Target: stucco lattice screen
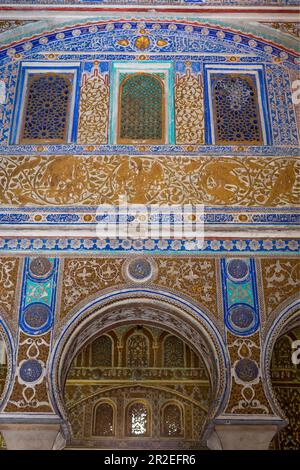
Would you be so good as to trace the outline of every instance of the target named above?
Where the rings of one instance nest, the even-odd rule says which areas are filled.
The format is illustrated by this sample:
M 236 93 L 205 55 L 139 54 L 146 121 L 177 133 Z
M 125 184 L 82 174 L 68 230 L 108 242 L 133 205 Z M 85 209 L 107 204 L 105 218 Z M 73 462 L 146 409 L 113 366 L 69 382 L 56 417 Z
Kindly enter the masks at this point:
M 132 334 L 128 340 L 128 354 L 127 363 L 128 367 L 148 367 L 149 363 L 149 346 L 147 338 L 145 336 L 138 334 Z
M 96 340 L 92 343 L 92 366 L 95 367 L 100 366 L 104 366 L 111 367 L 112 365 L 112 346 L 111 339 L 106 336 L 102 336 Z
M 123 80 L 120 87 L 120 102 L 119 141 L 123 143 L 127 143 L 139 141 L 157 143 L 162 143 L 164 134 L 163 125 L 164 121 L 163 116 L 164 112 L 163 107 L 163 102 L 164 86 L 160 79 L 150 74 L 138 73 L 127 76 Z
M 178 338 L 174 336 L 169 336 L 165 339 L 164 346 L 164 366 L 169 367 L 184 367 L 184 346 L 182 341 Z
M 30 74 L 28 79 L 26 100 L 21 137 L 21 143 L 27 143 L 40 141 L 42 142 L 65 143 L 67 140 L 67 130 L 68 116 L 72 87 L 72 75 L 68 74 L 37 73 L 35 74 Z
M 237 74 L 230 74 L 226 75 L 212 74 L 212 81 L 213 105 L 215 122 L 216 144 L 223 145 L 242 143 L 257 145 L 263 144 L 259 111 L 258 99 L 255 81 L 252 76 L 241 76 Z

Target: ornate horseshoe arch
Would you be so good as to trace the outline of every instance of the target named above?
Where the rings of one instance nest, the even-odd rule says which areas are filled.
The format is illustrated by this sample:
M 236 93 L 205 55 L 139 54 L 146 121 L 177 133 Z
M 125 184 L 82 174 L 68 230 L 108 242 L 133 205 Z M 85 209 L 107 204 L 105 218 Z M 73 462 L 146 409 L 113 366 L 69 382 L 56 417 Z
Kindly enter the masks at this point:
M 13 379 L 14 364 L 15 366 L 14 359 L 14 343 L 9 329 L 3 319 L 0 311 L 0 337 L 4 342 L 6 347 L 7 361 L 7 372 L 5 384 L 4 389 L 0 397 L 0 412 L 3 408 L 6 403 L 6 400 L 8 396 L 9 390 L 13 384 Z
M 300 324 L 300 299 L 296 299 L 282 310 L 275 320 L 274 319 L 267 333 L 264 344 L 261 357 L 262 362 L 263 380 L 265 392 L 272 407 L 274 412 L 279 416 L 284 419 L 284 415 L 278 403 L 273 391 L 270 372 L 272 355 L 275 344 L 279 336 L 286 331 L 294 326 Z
M 220 333 L 212 321 L 195 305 L 183 298 L 167 292 L 144 288 L 133 288 L 111 292 L 89 302 L 78 311 L 65 327 L 53 348 L 49 371 L 49 379 L 51 401 L 58 415 L 66 421 L 63 393 L 67 373 L 73 359 L 82 347 L 94 337 L 111 329 L 126 324 L 136 324 L 141 323 L 161 327 L 180 337 L 190 345 L 202 358 L 209 374 L 211 387 L 211 404 L 207 415 L 206 424 L 214 418 L 220 411 L 227 395 L 228 372 L 226 351 L 224 343 Z

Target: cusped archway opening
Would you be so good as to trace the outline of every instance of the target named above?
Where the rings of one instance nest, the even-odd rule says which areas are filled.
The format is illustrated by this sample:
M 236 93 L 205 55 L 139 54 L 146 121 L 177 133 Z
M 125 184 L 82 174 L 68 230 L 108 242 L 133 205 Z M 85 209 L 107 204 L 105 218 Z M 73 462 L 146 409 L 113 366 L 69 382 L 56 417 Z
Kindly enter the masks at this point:
M 5 341 L 3 335 L 1 335 L 1 329 L 0 332 L 0 404 L 1 402 L 3 393 L 5 388 L 7 376 L 7 349 Z
M 198 449 L 204 447 L 200 442 L 212 398 L 209 374 L 201 357 L 181 338 L 163 329 L 145 324 L 129 324 L 115 328 L 94 339 L 81 349 L 74 359 L 68 373 L 64 393 L 68 419 L 71 426 L 70 448 L 103 448 L 120 449 L 124 448 L 171 449 Z
M 8 376 L 8 355 L 7 346 L 4 333 L 1 328 L 1 323 L 0 326 L 0 409 L 3 402 L 4 395 L 5 393 L 5 389 L 7 388 Z M 0 450 L 6 449 L 6 447 L 5 442 L 1 433 L 0 434 Z
M 120 449 L 127 439 L 131 439 L 131 447 L 134 440 L 128 425 L 138 413 L 145 415 L 145 432 L 143 444 L 135 441 L 135 448 L 156 448 L 168 426 L 162 421 L 163 417 L 175 434 L 165 448 L 173 448 L 176 439 L 179 446 L 202 448 L 205 444 L 213 419 L 218 415 L 226 397 L 228 374 L 227 358 L 222 337 L 216 326 L 204 312 L 187 300 L 166 292 L 135 288 L 106 294 L 101 297 L 87 301 L 65 326 L 54 346 L 50 370 L 51 398 L 56 412 L 65 421 L 64 431 L 69 445 L 103 448 L 103 433 L 119 432 Z M 80 413 L 90 415 L 81 435 Z M 116 448 L 116 442 L 108 442 L 117 436 L 107 436 L 105 447 Z M 100 431 L 103 427 L 102 415 L 107 416 L 108 429 Z M 195 428 L 194 434 L 184 429 Z M 124 404 L 118 406 L 118 400 Z M 185 426 L 185 418 L 189 424 Z M 124 416 L 120 411 L 122 407 Z
M 274 436 L 270 448 L 278 450 L 299 450 L 300 446 L 300 315 L 298 321 L 287 325 L 283 330 L 277 339 L 274 346 L 271 361 L 271 377 L 272 389 L 278 404 L 287 419 L 288 424 Z

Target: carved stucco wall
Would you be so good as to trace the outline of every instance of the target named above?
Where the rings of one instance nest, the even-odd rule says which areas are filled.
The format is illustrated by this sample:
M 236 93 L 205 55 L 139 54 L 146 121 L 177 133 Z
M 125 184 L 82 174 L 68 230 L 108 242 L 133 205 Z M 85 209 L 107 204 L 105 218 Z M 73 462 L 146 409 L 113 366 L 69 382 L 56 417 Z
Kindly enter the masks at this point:
M 120 22 L 99 20 L 87 25 L 57 24 L 51 33 L 48 25 L 2 23 L 3 39 L 0 61 L 0 79 L 6 83 L 6 101 L 0 108 L 0 181 L 1 225 L 22 230 L 28 223 L 41 224 L 49 230 L 60 223 L 71 228 L 75 220 L 83 223 L 95 222 L 95 206 L 104 203 L 116 203 L 120 194 L 126 194 L 131 203 L 179 203 L 204 204 L 220 211 L 212 216 L 215 223 L 219 220 L 229 239 L 209 239 L 202 252 L 181 254 L 189 249 L 185 241 L 133 243 L 135 254 L 142 248 L 150 253 L 156 273 L 145 286 L 179 296 L 199 307 L 218 330 L 225 341 L 230 374 L 224 413 L 240 415 L 273 414 L 272 400 L 264 387 L 261 354 L 268 330 L 284 308 L 297 299 L 299 292 L 299 262 L 295 256 L 299 241 L 283 237 L 271 240 L 263 237 L 245 240 L 232 236 L 228 225 L 232 219 L 239 228 L 246 222 L 256 229 L 258 222 L 285 229 L 297 223 L 297 206 L 299 199 L 299 180 L 297 115 L 300 107 L 292 103 L 292 82 L 296 79 L 298 62 L 292 37 L 297 34 L 297 24 L 292 28 L 283 24 L 265 25 L 208 25 L 198 20 L 187 24 L 162 18 L 166 25 L 161 29 L 161 21 Z M 15 376 L 1 406 L 4 413 L 55 412 L 48 392 L 45 368 L 49 361 L 51 349 L 80 307 L 103 294 L 136 285 L 124 274 L 126 259 L 134 251 L 130 248 L 127 256 L 119 256 L 115 249 L 127 249 L 124 244 L 86 238 L 52 239 L 45 236 L 2 237 L 0 267 L 0 320 L 4 321 L 12 334 L 15 365 L 9 367 Z M 110 87 L 110 69 L 112 62 L 122 59 L 140 64 L 157 60 L 158 53 L 162 61 L 172 62 L 174 66 L 175 141 L 167 145 L 117 145 L 109 141 L 111 100 L 115 90 Z M 77 61 L 82 65 L 78 99 L 78 132 L 74 142 L 63 145 L 40 144 L 20 145 L 13 141 L 14 111 L 19 83 L 19 64 L 42 59 L 45 63 Z M 270 134 L 269 145 L 253 146 L 244 145 L 216 146 L 210 143 L 210 124 L 204 107 L 205 67 L 212 58 L 220 65 L 237 66 L 246 72 L 250 66 L 263 66 L 265 74 L 263 79 L 269 110 L 263 121 Z M 245 336 L 232 332 L 224 303 L 226 278 L 223 258 L 234 258 L 246 255 L 255 261 L 255 281 L 237 290 L 234 302 L 241 303 L 248 297 L 257 296 L 255 308 L 260 323 Z M 38 250 L 48 251 L 55 281 L 36 283 L 28 278 L 28 256 L 36 258 Z M 36 336 L 34 331 L 24 330 L 24 311 L 36 302 L 49 306 L 49 325 Z M 36 360 L 43 368 L 39 383 L 30 387 L 22 378 L 22 362 Z M 14 27 L 21 43 L 10 45 L 9 30 Z M 105 111 L 94 125 L 100 107 Z M 24 298 L 25 286 L 33 294 Z M 142 51 L 138 44 L 152 44 Z M 172 252 L 166 256 L 161 252 L 165 249 Z M 253 28 L 259 32 L 253 40 Z M 49 213 L 57 207 L 58 213 Z M 232 217 L 228 210 L 236 211 Z M 179 43 L 182 51 L 176 52 Z

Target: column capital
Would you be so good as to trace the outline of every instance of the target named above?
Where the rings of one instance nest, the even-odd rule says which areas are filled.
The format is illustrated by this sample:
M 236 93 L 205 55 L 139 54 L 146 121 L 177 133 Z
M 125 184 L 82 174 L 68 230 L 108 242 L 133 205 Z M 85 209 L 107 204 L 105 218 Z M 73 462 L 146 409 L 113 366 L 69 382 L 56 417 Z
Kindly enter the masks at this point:
M 52 450 L 54 445 L 61 431 L 63 421 L 56 416 L 51 415 L 42 417 L 26 417 L 6 416 L 0 415 L 0 431 L 2 434 L 8 450 Z
M 263 417 L 249 416 L 245 416 L 227 417 L 225 416 L 215 419 L 211 432 L 207 440 L 207 444 L 209 448 L 214 449 L 231 450 L 268 450 L 271 441 L 276 433 L 288 423 L 286 421 L 276 416 Z M 218 445 L 216 448 L 216 442 Z

